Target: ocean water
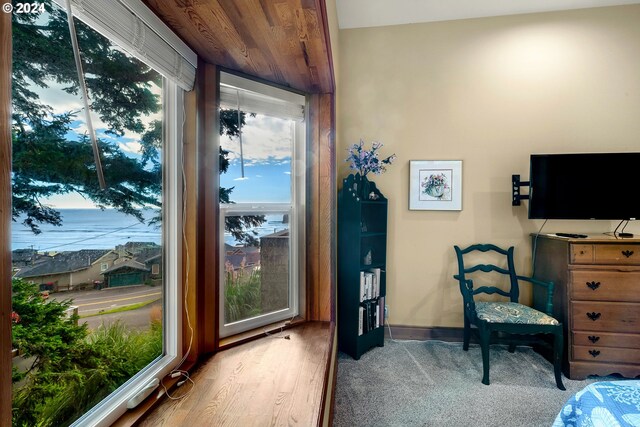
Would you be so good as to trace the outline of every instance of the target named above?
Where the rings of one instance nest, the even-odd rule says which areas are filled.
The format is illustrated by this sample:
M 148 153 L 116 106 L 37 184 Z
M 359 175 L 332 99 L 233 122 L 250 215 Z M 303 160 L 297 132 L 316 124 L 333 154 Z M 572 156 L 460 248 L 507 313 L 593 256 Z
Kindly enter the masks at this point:
M 22 223 L 23 217 L 12 223 L 12 249 L 32 248 L 41 251 L 71 251 L 85 249 L 111 249 L 118 245 L 130 242 L 153 242 L 161 245 L 162 235 L 162 229 L 157 225 L 149 225 L 140 222 L 134 217 L 124 214 L 112 209 L 101 210 L 97 209 L 60 209 L 63 222 L 59 227 L 47 224 L 40 224 L 41 234 L 35 235 L 26 227 Z M 261 236 L 288 228 L 287 224 L 283 223 L 281 215 L 266 216 L 267 221 L 260 227 L 253 229 Z M 232 245 L 238 244 L 230 234 L 225 232 L 225 243 Z M 155 211 L 145 211 L 145 221 L 155 217 Z
M 37 235 L 33 234 L 30 229 L 22 224 L 23 217 L 12 223 L 12 249 L 33 248 L 40 251 L 70 251 L 84 249 L 112 249 L 117 245 L 129 242 L 153 242 L 157 244 L 161 243 L 162 229 L 157 225 L 149 225 L 139 222 L 135 217 L 121 213 L 112 209 L 60 209 L 62 220 L 62 226 L 55 226 L 47 224 L 40 224 L 41 233 Z M 155 211 L 144 211 L 145 221 L 155 217 Z

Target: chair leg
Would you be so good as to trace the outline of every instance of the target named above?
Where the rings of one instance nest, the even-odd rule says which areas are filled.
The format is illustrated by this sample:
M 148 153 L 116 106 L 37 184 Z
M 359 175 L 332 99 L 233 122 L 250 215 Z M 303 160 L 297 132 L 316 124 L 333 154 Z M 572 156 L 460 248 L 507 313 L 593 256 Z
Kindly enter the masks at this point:
M 516 344 L 514 343 L 509 343 L 508 350 L 510 353 L 514 353 L 516 348 Z
M 489 376 L 490 366 L 489 355 L 490 331 L 488 328 L 480 326 L 479 330 L 481 350 L 482 351 L 483 371 L 483 376 L 482 383 L 486 385 L 490 385 Z
M 470 322 L 466 313 L 464 315 L 464 321 L 463 342 L 463 349 L 464 351 L 468 351 L 470 338 Z
M 562 358 L 563 350 L 563 332 L 561 328 L 557 328 L 559 329 L 554 333 L 554 371 L 556 383 L 557 387 L 561 390 L 566 390 L 566 389 L 562 382 L 561 369 Z

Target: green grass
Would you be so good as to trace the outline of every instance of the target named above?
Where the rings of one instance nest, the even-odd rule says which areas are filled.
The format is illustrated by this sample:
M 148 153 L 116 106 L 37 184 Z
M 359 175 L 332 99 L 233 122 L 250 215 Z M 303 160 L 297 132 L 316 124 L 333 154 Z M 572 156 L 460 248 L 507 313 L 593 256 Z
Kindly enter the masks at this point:
M 242 269 L 238 271 L 228 271 L 225 278 L 225 323 L 229 323 L 255 316 L 261 314 L 261 286 L 260 269 L 255 269 L 249 272 Z
M 161 298 L 156 299 L 147 301 L 139 303 L 118 307 L 113 309 L 105 310 L 93 314 L 89 314 L 78 316 L 81 318 L 85 318 L 98 316 L 102 315 L 122 312 L 134 310 L 141 308 L 155 302 Z

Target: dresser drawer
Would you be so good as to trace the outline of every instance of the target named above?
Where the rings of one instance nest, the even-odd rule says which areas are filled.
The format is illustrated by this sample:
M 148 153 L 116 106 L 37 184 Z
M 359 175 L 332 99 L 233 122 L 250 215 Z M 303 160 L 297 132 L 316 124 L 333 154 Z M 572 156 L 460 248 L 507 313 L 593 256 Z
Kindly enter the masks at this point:
M 640 244 L 601 244 L 599 245 L 594 245 L 594 263 L 599 264 L 632 265 L 640 265 Z
M 571 299 L 576 300 L 624 301 L 627 302 L 640 302 L 640 271 L 628 272 L 613 271 L 579 270 L 575 270 L 571 272 Z
M 572 330 L 579 331 L 605 331 L 627 333 L 638 333 L 640 330 L 640 304 L 636 303 L 601 302 L 579 301 L 571 301 Z
M 577 360 L 597 362 L 622 363 L 636 364 L 640 359 L 640 349 L 629 349 L 593 346 L 574 346 L 572 348 L 572 356 L 573 360 Z
M 640 349 L 640 334 L 627 334 L 609 333 L 596 331 L 582 332 L 576 332 L 578 331 L 572 333 L 572 344 L 578 346 L 618 347 L 621 348 L 625 348 Z
M 570 262 L 574 264 L 592 264 L 594 261 L 594 249 L 592 244 L 570 244 Z

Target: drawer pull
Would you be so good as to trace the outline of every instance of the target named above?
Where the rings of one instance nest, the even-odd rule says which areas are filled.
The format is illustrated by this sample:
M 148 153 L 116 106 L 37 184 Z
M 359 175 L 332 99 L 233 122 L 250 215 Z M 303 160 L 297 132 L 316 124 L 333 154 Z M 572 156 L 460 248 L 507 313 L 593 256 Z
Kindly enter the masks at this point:
M 589 341 L 593 342 L 591 343 L 597 343 L 595 342 L 599 341 L 600 337 L 598 336 L 588 336 Z
M 595 321 L 601 317 L 601 313 L 592 312 L 588 313 L 590 312 L 586 313 L 587 317 L 593 321 Z
M 586 285 L 591 289 L 595 291 L 598 287 L 599 288 L 601 283 L 599 282 L 592 281 L 590 282 L 586 282 Z
M 600 351 L 598 350 L 589 350 L 589 354 L 591 354 L 591 356 L 595 358 L 596 357 L 600 354 Z
M 626 250 L 621 252 L 623 256 L 624 255 L 627 259 L 628 258 L 634 254 L 634 251 Z

